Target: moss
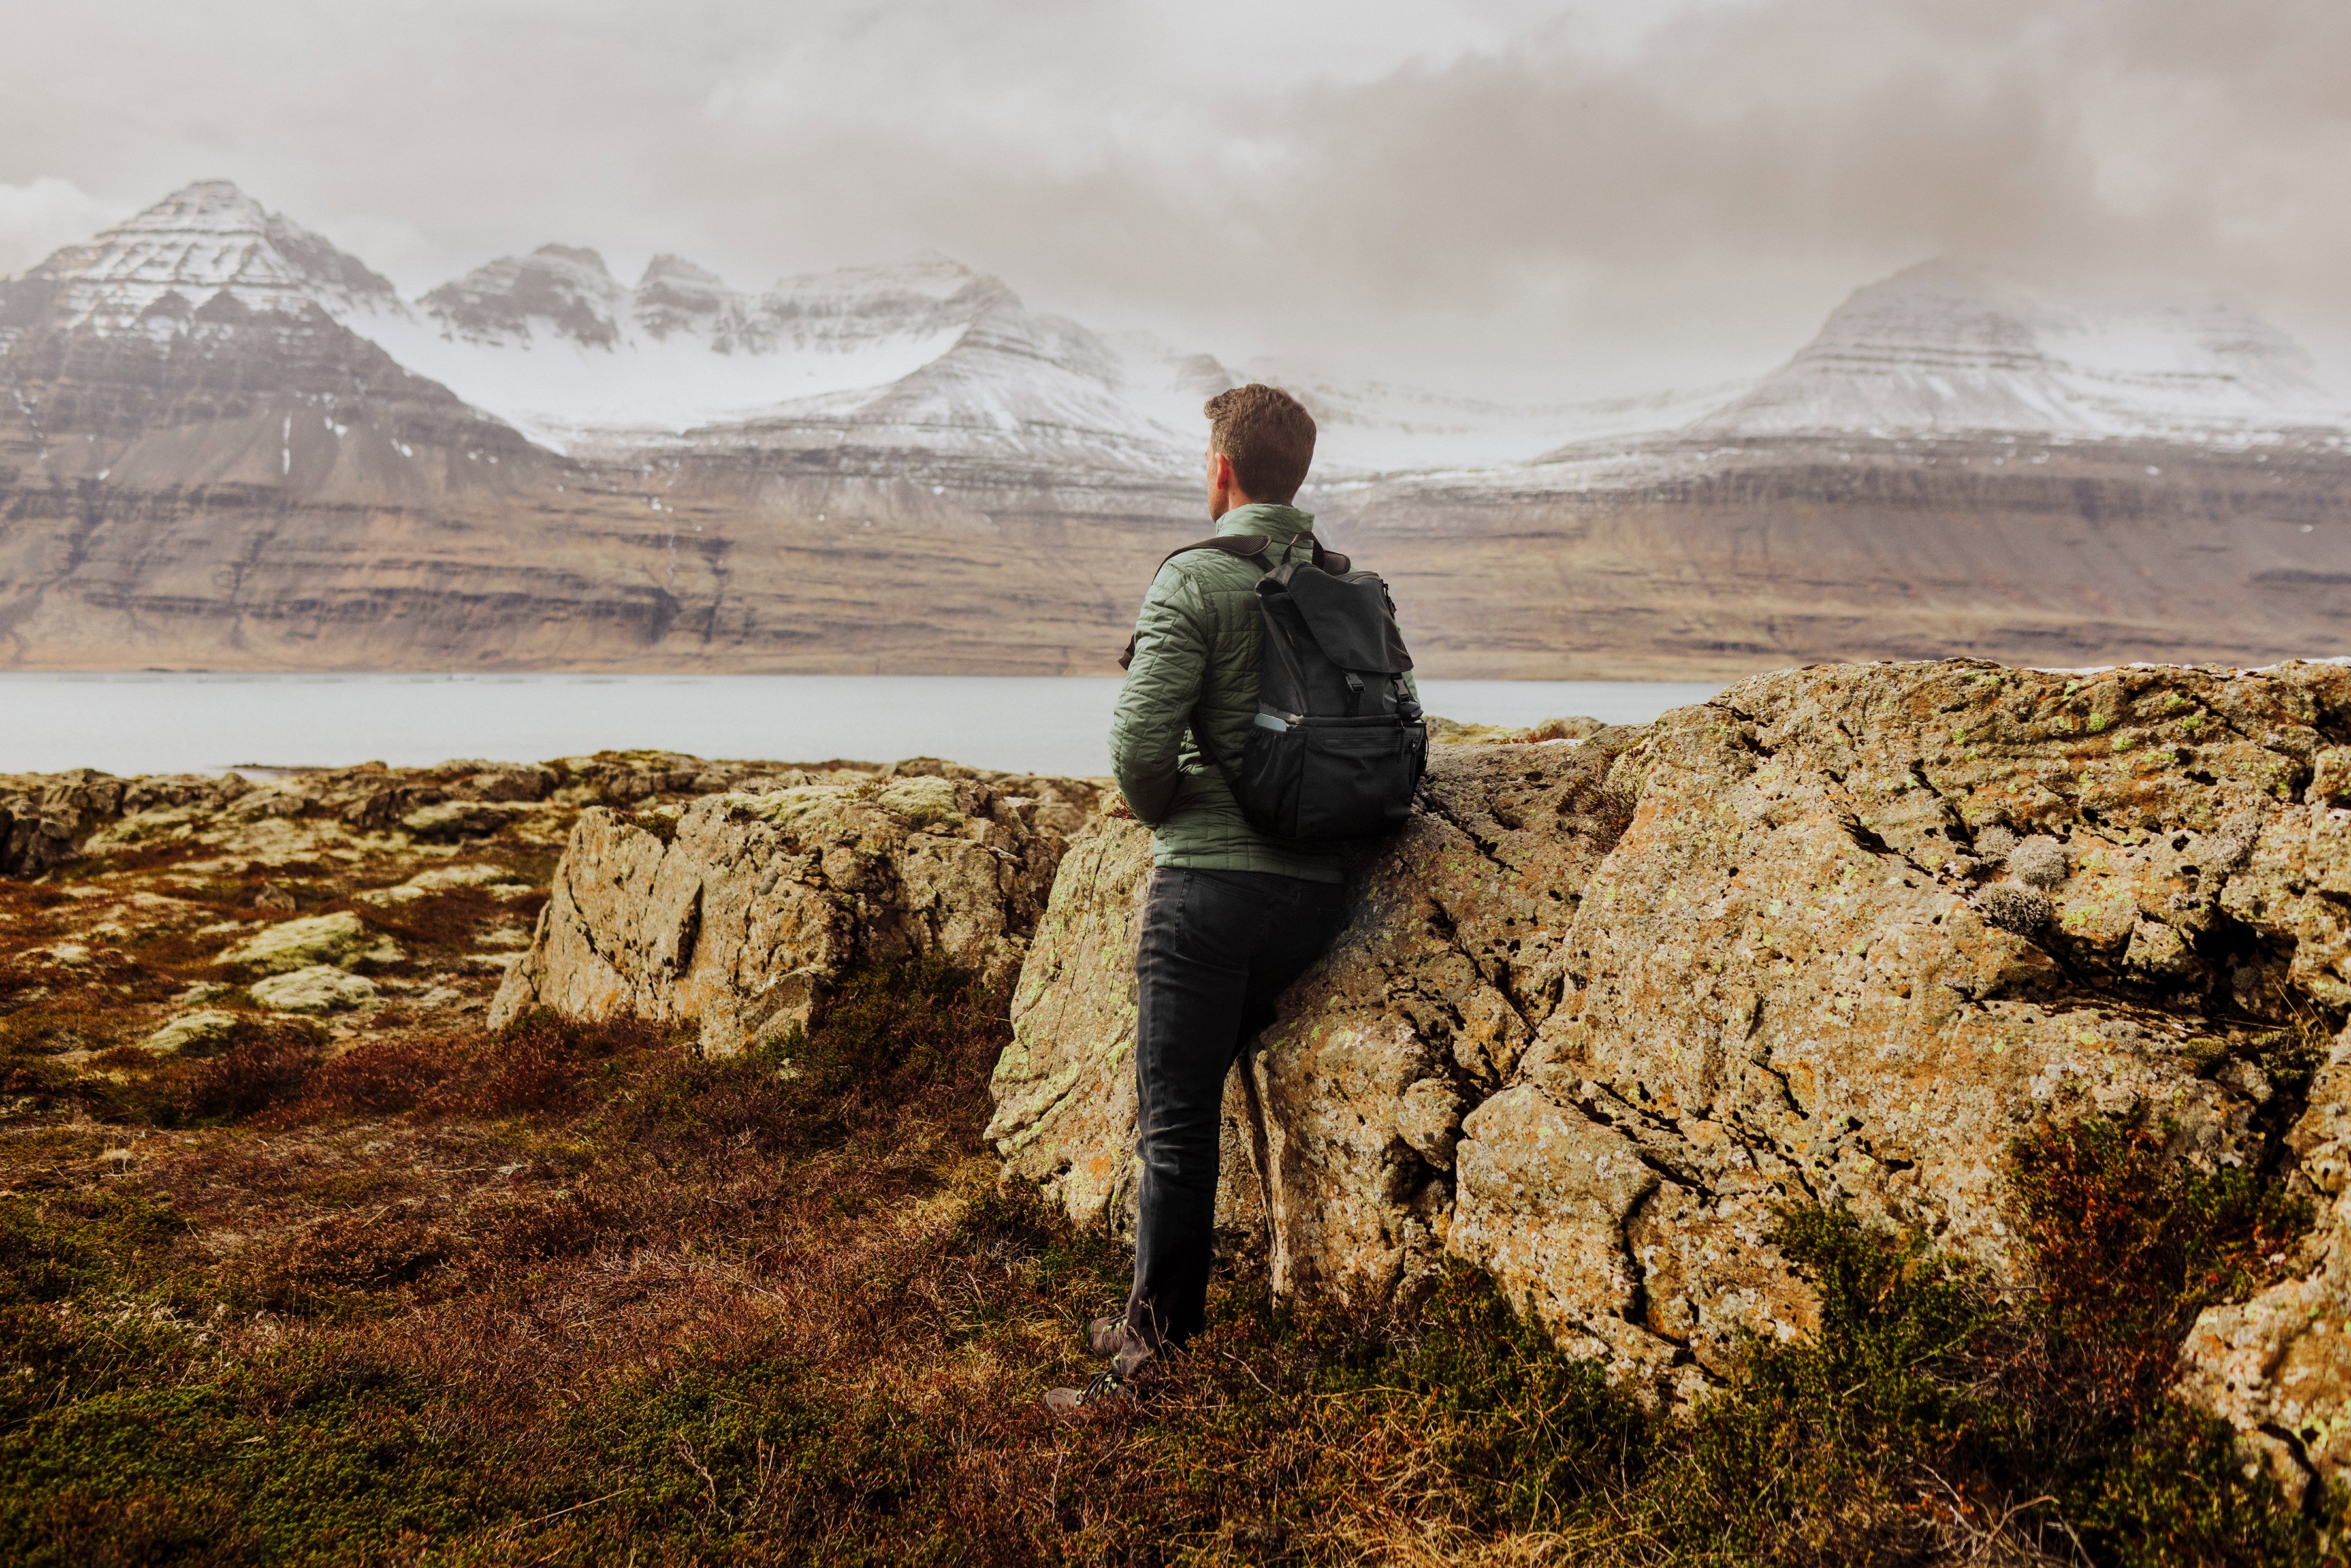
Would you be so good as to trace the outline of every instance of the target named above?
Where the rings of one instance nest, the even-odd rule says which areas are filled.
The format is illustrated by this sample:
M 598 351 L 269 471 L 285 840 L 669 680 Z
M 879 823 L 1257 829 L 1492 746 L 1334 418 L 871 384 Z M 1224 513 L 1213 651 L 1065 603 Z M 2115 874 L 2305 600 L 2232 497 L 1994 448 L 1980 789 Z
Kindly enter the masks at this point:
M 486 1493 L 528 1499 L 528 1487 L 484 1469 L 486 1455 L 447 1434 L 430 1417 L 437 1390 L 411 1375 L 389 1372 L 373 1385 L 343 1377 L 299 1376 L 274 1390 L 250 1375 L 207 1385 L 113 1391 L 33 1418 L 0 1445 L 16 1479 L 0 1508 L 0 1542 L 25 1564 L 87 1563 L 97 1534 L 85 1504 L 91 1498 L 107 1500 L 127 1523 L 138 1551 L 119 1561 L 171 1561 L 189 1549 L 191 1524 L 232 1527 L 210 1547 L 211 1560 L 235 1562 L 360 1562 L 404 1534 L 445 1535 L 479 1510 Z
M 682 814 L 657 810 L 643 810 L 628 814 L 625 819 L 629 825 L 653 837 L 664 845 L 674 843 L 677 834 Z

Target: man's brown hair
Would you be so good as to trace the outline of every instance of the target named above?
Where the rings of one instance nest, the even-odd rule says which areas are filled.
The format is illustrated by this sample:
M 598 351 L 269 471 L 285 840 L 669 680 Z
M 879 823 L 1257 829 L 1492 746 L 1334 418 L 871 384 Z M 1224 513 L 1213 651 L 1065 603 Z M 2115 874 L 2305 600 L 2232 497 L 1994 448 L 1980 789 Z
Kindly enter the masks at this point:
M 1311 465 L 1316 438 L 1315 421 L 1288 392 L 1267 385 L 1253 383 L 1224 391 L 1206 402 L 1204 412 L 1212 423 L 1209 450 L 1228 456 L 1238 488 L 1252 499 L 1289 504 L 1303 483 Z

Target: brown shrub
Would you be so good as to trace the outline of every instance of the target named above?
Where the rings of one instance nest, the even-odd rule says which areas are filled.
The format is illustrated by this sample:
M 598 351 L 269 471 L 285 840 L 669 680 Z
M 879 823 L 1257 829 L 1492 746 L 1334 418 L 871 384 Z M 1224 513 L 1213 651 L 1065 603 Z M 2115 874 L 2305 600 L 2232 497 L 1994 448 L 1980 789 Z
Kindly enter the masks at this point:
M 254 1542 L 240 1527 L 233 1505 L 218 1496 L 183 1497 L 149 1482 L 126 1490 L 102 1483 L 76 1485 L 42 1502 L 30 1521 L 35 1535 L 51 1547 L 46 1561 L 88 1568 L 147 1568 L 150 1564 L 170 1563 L 203 1568 L 250 1562 Z
M 437 1227 L 415 1217 L 361 1213 L 338 1215 L 246 1253 L 227 1271 L 232 1281 L 247 1299 L 273 1310 L 294 1312 L 318 1312 L 343 1292 L 381 1291 L 407 1283 L 450 1255 L 450 1239 Z
M 299 1095 L 318 1061 L 317 1043 L 306 1029 L 281 1026 L 239 1040 L 220 1055 L 198 1063 L 187 1076 L 181 1102 L 191 1115 L 203 1119 L 241 1119 Z
M 138 991 L 136 977 L 118 972 L 98 976 L 52 970 L 41 976 L 39 984 L 29 979 L 19 988 L 20 1001 L 0 1013 L 0 1055 L 50 1056 L 75 1051 L 103 1051 L 130 1041 L 136 1032 L 118 986 Z
M 319 1066 L 308 1076 L 299 1100 L 286 1108 L 286 1123 L 337 1115 L 378 1115 L 416 1111 L 434 1115 L 558 1114 L 577 1109 L 584 1102 L 588 1080 L 597 1064 L 630 1056 L 667 1051 L 674 1044 L 665 1027 L 635 1019 L 580 1021 L 540 1009 L 494 1035 L 464 1030 L 424 1038 L 371 1041 Z
M 2268 1259 L 2283 1254 L 2309 1220 L 2308 1207 L 2254 1172 L 2228 1168 L 2205 1176 L 2185 1168 L 2156 1129 L 2116 1130 L 2098 1122 L 2041 1128 L 2011 1145 L 2014 1204 L 2032 1253 L 2045 1320 L 2035 1359 L 2053 1404 L 2081 1405 L 2083 1416 L 2121 1420 L 2155 1409 L 2173 1377 L 2178 1348 L 2199 1312 L 2214 1301 L 2245 1297 L 2275 1275 Z
M 377 1114 L 413 1110 L 449 1077 L 452 1055 L 447 1040 L 429 1041 L 389 1040 L 366 1042 L 319 1067 L 310 1075 L 298 1111 L 303 1113 Z
M 579 1021 L 541 1009 L 523 1017 L 479 1046 L 466 1078 L 466 1104 L 492 1114 L 553 1112 L 571 1108 L 580 1100 L 586 1070 L 595 1063 L 622 1056 L 660 1051 L 670 1043 L 666 1027 L 635 1018 Z
M 477 887 L 458 887 L 438 891 L 424 898 L 387 907 L 345 903 L 333 905 L 359 915 L 371 925 L 395 936 L 413 952 L 449 953 L 469 950 L 486 930 L 507 925 L 530 926 L 549 896 L 544 892 L 504 901 Z

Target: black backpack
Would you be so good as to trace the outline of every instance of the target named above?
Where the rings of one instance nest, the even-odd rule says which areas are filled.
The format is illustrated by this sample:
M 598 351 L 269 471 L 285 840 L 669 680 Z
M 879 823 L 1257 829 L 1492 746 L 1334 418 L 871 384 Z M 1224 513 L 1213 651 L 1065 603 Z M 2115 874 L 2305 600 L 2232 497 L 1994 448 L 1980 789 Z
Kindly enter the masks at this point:
M 1265 557 L 1269 535 L 1211 538 L 1171 552 L 1168 559 L 1195 549 L 1213 549 L 1253 561 L 1266 570 L 1257 586 L 1263 628 L 1258 712 L 1238 773 L 1217 749 L 1196 709 L 1190 726 L 1198 747 L 1221 773 L 1251 826 L 1276 838 L 1308 841 L 1354 839 L 1395 831 L 1405 824 L 1427 759 L 1427 734 L 1421 709 L 1402 679 L 1414 665 L 1395 621 L 1395 608 L 1384 580 L 1306 535 L 1313 559 L 1271 567 Z M 1135 648 L 1132 638 L 1119 664 L 1129 666 Z

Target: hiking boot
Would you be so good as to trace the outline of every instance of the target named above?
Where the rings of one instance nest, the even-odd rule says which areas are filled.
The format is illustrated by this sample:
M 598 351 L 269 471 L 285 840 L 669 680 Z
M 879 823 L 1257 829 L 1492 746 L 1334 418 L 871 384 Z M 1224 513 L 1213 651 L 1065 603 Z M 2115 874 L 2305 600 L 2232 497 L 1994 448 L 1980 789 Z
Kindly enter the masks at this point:
M 1123 1315 L 1096 1318 L 1088 1325 L 1088 1345 L 1092 1354 L 1109 1361 L 1113 1374 L 1131 1379 L 1164 1348 L 1157 1340 L 1135 1332 Z
M 1041 1400 L 1047 1409 L 1059 1418 L 1073 1418 L 1085 1410 L 1121 1401 L 1132 1402 L 1137 1396 L 1133 1381 L 1115 1371 L 1105 1369 L 1081 1387 L 1059 1387 L 1049 1390 Z

